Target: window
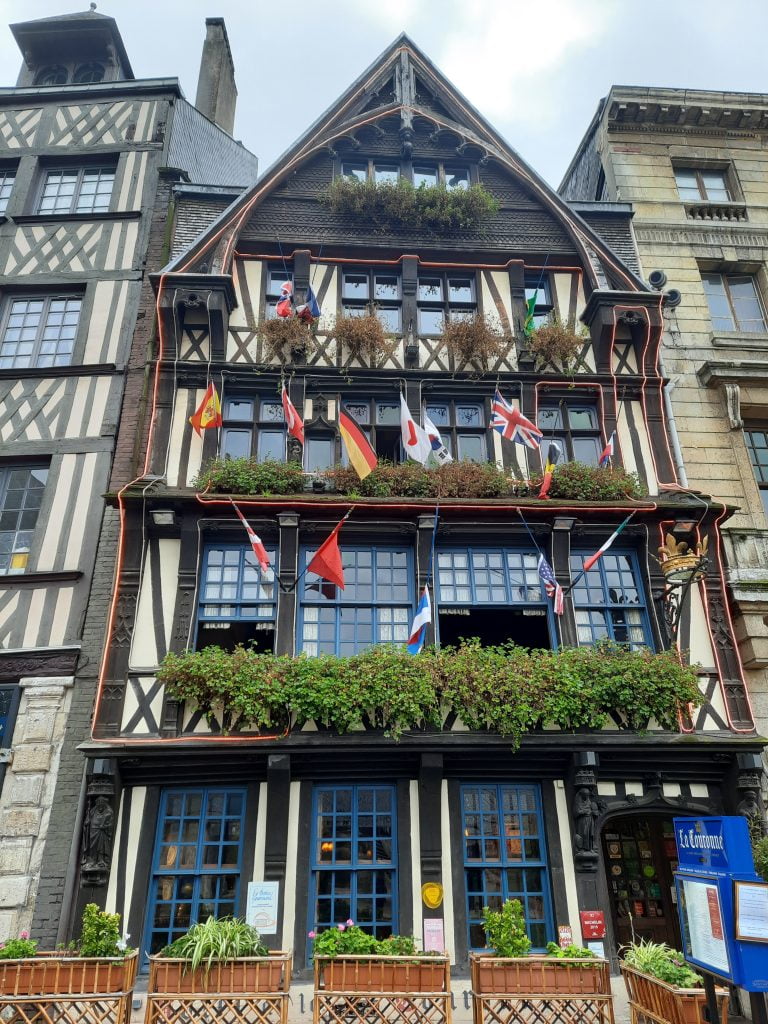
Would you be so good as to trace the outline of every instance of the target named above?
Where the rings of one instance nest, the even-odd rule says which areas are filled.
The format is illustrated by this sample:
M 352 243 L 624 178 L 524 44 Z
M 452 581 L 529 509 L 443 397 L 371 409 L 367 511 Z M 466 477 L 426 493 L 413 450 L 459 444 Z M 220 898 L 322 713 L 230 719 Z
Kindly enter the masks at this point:
M 637 559 L 633 552 L 606 552 L 588 572 L 581 576 L 572 591 L 579 645 L 590 645 L 604 638 L 627 645 L 634 650 L 652 646 L 650 629 Z M 583 570 L 583 563 L 600 546 L 596 539 L 594 549 L 574 551 L 571 556 L 571 575 L 575 580 Z
M 342 176 L 350 179 L 364 182 L 369 180 L 381 184 L 395 184 L 400 178 L 400 164 L 389 161 L 360 160 L 358 161 L 343 161 L 342 166 Z
M 365 931 L 381 939 L 397 932 L 397 880 L 396 791 L 393 786 L 375 785 L 354 785 L 350 786 L 317 786 L 314 792 L 312 829 L 310 902 L 309 916 L 313 930 L 327 929 L 351 919 Z
M 398 333 L 402 330 L 401 321 L 401 309 L 402 303 L 399 273 L 391 271 L 361 269 L 357 270 L 342 271 L 342 312 L 346 317 L 365 316 L 370 312 L 375 311 L 385 330 L 390 333 Z
M 20 574 L 26 570 L 34 530 L 37 522 L 48 472 L 46 467 L 9 466 L 0 469 L 0 574 Z
M 15 180 L 16 172 L 12 169 L 6 169 L 0 168 L 0 215 L 4 214 L 7 208 L 8 204 Z
M 59 65 L 44 66 L 35 77 L 35 86 L 49 86 L 65 84 L 68 79 L 68 70 L 65 66 Z
M 682 200 L 696 202 L 706 201 L 715 202 L 727 202 L 732 199 L 727 180 L 727 174 L 725 170 L 706 170 L 691 168 L 676 168 L 674 173 L 679 195 Z
M 425 406 L 427 416 L 439 430 L 444 444 L 454 459 L 478 462 L 488 461 L 488 431 L 486 427 L 486 413 L 484 403 L 460 400 L 450 400 L 440 401 L 431 399 Z
M 410 176 L 415 187 L 443 185 L 449 190 L 458 189 L 468 189 L 470 185 L 470 170 L 468 166 L 439 162 L 415 162 L 410 172 L 398 162 L 374 159 L 343 160 L 341 167 L 341 176 L 362 182 L 370 181 L 380 184 L 395 184 L 401 176 Z
M 533 325 L 535 329 L 548 321 L 554 308 L 552 298 L 550 279 L 546 273 L 536 272 L 524 276 L 525 300 L 527 304 L 532 297 L 536 296 L 536 301 L 534 309 Z
M 91 84 L 103 81 L 105 73 L 105 69 L 104 65 L 98 62 L 89 62 L 78 66 L 75 71 L 72 80 L 74 84 Z
M 286 435 L 282 403 L 279 398 L 244 397 L 232 396 L 224 399 L 222 413 L 222 455 L 226 458 L 253 457 L 260 461 L 267 459 L 284 461 L 286 456 Z
M 497 911 L 506 899 L 518 899 L 522 905 L 528 934 L 534 950 L 543 950 L 553 934 L 550 891 L 540 794 L 537 786 L 488 785 L 466 785 L 461 787 L 463 848 L 467 907 L 468 947 L 474 949 L 486 948 L 486 936 L 482 923 L 484 906 Z
M 234 916 L 239 910 L 240 880 L 246 795 L 244 789 L 202 789 L 166 790 L 162 796 L 154 853 L 145 942 L 146 953 L 154 954 L 186 932 L 191 924 L 213 917 Z
M 264 574 L 249 545 L 231 544 L 205 548 L 199 598 L 197 645 L 198 649 L 215 644 L 231 650 L 239 643 L 247 643 L 259 650 L 272 650 L 274 645 L 274 633 L 276 614 L 276 585 L 273 573 Z M 265 544 L 271 567 L 276 568 L 275 545 Z
M 418 279 L 417 298 L 418 334 L 426 336 L 442 335 L 444 322 L 471 319 L 477 314 L 477 307 L 474 273 L 436 273 L 420 275 Z
M 750 275 L 728 275 L 716 273 L 703 273 L 702 279 L 709 307 L 713 329 L 717 331 L 740 331 L 748 333 L 766 333 L 766 320 L 754 277 Z
M 276 306 L 281 296 L 281 288 L 284 283 L 289 282 L 293 283 L 293 272 L 284 268 L 269 267 L 267 271 L 265 312 L 265 319 L 274 319 L 277 315 L 276 310 Z
M 21 688 L 15 684 L 9 685 L 0 685 L 0 749 L 7 749 L 11 744 L 15 722 L 21 695 Z M 1 793 L 7 765 L 5 761 L 0 761 L 0 791 Z
M 407 643 L 413 607 L 413 576 L 411 552 L 404 547 L 343 547 L 341 552 L 345 586 L 344 591 L 310 572 L 302 577 L 300 649 L 311 656 L 326 653 L 342 656 L 352 655 L 379 643 Z M 302 566 L 306 567 L 315 553 L 314 549 L 305 551 Z
M 0 339 L 0 369 L 70 365 L 72 358 L 82 304 L 82 298 L 78 296 L 42 296 L 17 298 L 9 301 Z
M 394 462 L 404 461 L 404 453 L 402 448 L 400 419 L 401 407 L 398 399 L 346 399 L 343 404 L 342 409 L 355 420 L 373 447 L 378 457 L 387 459 Z M 342 445 L 342 464 L 348 465 L 348 458 Z
M 602 450 L 601 437 L 596 407 L 588 405 L 582 405 L 561 400 L 558 404 L 541 404 L 538 413 L 538 425 L 543 432 L 545 441 L 550 439 L 560 441 L 563 452 L 562 458 L 569 461 L 576 461 L 597 467 Z
M 468 189 L 470 184 L 470 175 L 468 166 L 456 166 L 440 163 L 434 164 L 426 163 L 413 163 L 413 183 L 415 187 L 423 186 L 434 186 L 440 184 L 444 185 L 448 190 Z
M 745 429 L 744 434 L 753 469 L 765 511 L 768 516 L 768 424 L 764 425 L 754 425 Z
M 549 606 L 538 573 L 538 553 L 509 547 L 452 547 L 438 548 L 436 556 L 436 580 L 439 636 L 442 644 L 454 644 L 462 637 L 479 637 L 483 644 L 497 644 L 509 639 L 533 648 L 551 648 Z
M 115 166 L 92 166 L 77 168 L 52 168 L 47 171 L 37 212 L 43 214 L 99 213 L 109 211 L 115 175 Z
M 305 433 L 304 456 L 304 468 L 307 473 L 319 473 L 332 467 L 336 464 L 335 451 L 335 437 L 330 434 L 318 434 Z

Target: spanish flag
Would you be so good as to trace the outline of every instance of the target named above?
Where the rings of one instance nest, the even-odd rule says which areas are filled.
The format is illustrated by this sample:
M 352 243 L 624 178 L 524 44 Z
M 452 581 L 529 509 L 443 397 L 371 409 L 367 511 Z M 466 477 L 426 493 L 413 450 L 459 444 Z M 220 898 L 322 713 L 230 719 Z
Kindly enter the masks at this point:
M 340 411 L 339 418 L 339 427 L 342 439 L 350 462 L 361 479 L 365 479 L 377 466 L 377 457 L 369 442 L 356 422 L 344 411 Z
M 221 406 L 215 386 L 212 381 L 208 387 L 201 403 L 196 411 L 188 420 L 198 435 L 202 436 L 202 430 L 222 426 Z

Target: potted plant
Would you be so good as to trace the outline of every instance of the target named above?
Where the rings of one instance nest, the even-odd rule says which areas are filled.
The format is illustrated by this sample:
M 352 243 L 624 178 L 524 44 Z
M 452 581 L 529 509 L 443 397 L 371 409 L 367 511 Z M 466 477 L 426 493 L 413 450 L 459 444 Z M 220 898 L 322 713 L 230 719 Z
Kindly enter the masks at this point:
M 577 331 L 573 321 L 564 322 L 554 313 L 548 322 L 533 330 L 527 338 L 528 348 L 533 353 L 538 369 L 550 363 L 562 366 L 564 372 L 568 372 L 571 364 L 576 360 L 588 338 L 588 334 Z
M 484 369 L 488 368 L 506 352 L 512 341 L 511 333 L 504 330 L 497 319 L 478 314 L 467 318 L 444 321 L 441 341 L 453 357 L 456 370 L 474 362 Z
M 351 357 L 360 361 L 366 359 L 373 365 L 384 349 L 386 337 L 382 323 L 374 310 L 368 312 L 363 316 L 338 316 L 331 331 L 330 335 L 342 349 L 346 349 Z
M 637 943 L 632 943 L 622 949 L 623 961 L 620 965 L 631 1005 L 635 1011 L 651 1013 L 655 1021 L 669 1021 L 673 1024 L 704 1024 L 707 1001 L 702 979 L 685 961 L 683 954 L 664 943 L 641 940 Z M 716 989 L 721 1023 L 727 1024 L 728 1000 L 728 989 Z
M 76 1001 L 84 1007 L 79 1012 L 84 1022 L 91 1020 L 85 1007 L 93 996 L 94 1021 L 118 1021 L 127 1008 L 136 973 L 136 952 L 129 949 L 120 935 L 120 915 L 103 912 L 96 904 L 87 904 L 83 913 L 81 937 L 71 948 L 54 952 L 37 951 L 37 942 L 30 939 L 28 932 L 22 932 L 19 938 L 8 941 L 0 951 L 0 1008 L 19 999 L 27 1005 L 28 1011 L 45 1019 L 42 1011 L 30 1011 L 29 1004 L 39 1001 L 48 1005 Z
M 314 344 L 314 335 L 311 325 L 296 315 L 288 317 L 275 317 L 262 321 L 257 328 L 259 338 L 264 342 L 264 353 L 267 359 L 276 359 L 282 362 L 301 362 L 305 361 Z

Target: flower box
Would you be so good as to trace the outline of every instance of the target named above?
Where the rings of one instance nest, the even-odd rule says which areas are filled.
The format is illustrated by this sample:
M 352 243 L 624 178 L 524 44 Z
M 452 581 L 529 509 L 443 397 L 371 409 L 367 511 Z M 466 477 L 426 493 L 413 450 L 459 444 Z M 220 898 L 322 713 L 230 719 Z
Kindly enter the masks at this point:
M 0 960 L 0 995 L 25 997 L 85 995 L 127 993 L 134 987 L 137 963 L 136 951 L 122 958 L 85 958 L 64 955 L 54 952 L 38 952 L 33 958 Z
M 611 995 L 608 961 L 601 959 L 562 958 L 539 956 L 531 956 L 516 958 L 503 958 L 488 954 L 470 954 L 472 991 L 480 995 L 499 995 L 563 993 L 581 995 Z
M 202 966 L 193 970 L 186 959 L 151 956 L 148 994 L 188 994 L 192 993 L 237 994 L 267 994 L 287 991 L 290 982 L 292 957 L 290 953 L 275 951 L 268 957 L 243 957 L 224 962 L 214 961 L 209 968 Z
M 327 992 L 354 993 L 441 993 L 450 991 L 449 964 L 447 956 L 349 956 L 327 957 L 320 956 L 316 958 L 317 987 Z
M 709 1019 L 706 1013 L 707 1001 L 706 994 L 702 988 L 679 988 L 621 963 L 621 970 L 627 990 L 634 1023 L 638 1018 L 638 1014 L 651 1017 L 660 1024 L 704 1024 Z M 716 992 L 721 1024 L 727 1024 L 728 1004 L 729 992 L 723 988 L 717 988 Z

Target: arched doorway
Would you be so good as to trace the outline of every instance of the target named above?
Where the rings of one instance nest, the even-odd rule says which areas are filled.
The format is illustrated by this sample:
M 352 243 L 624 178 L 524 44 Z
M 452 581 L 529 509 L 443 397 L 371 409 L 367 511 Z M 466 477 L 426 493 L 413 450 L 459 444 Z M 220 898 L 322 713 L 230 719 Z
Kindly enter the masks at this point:
M 678 866 L 672 819 L 666 815 L 643 812 L 612 817 L 605 824 L 602 831 L 603 854 L 615 936 L 617 947 L 643 938 L 658 942 L 665 942 L 678 949 L 681 944 L 679 924 L 675 902 L 673 872 Z

